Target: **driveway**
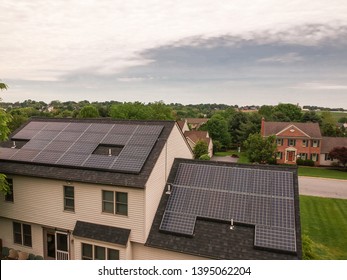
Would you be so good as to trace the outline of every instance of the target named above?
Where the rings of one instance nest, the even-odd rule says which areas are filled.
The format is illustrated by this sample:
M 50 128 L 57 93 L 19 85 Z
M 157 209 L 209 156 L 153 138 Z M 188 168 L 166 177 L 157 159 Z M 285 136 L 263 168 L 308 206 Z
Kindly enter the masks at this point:
M 234 158 L 230 156 L 212 156 L 211 160 L 214 161 L 230 162 L 237 162 L 238 160 L 238 158 Z
M 325 197 L 336 198 L 347 199 L 347 180 L 328 179 L 324 178 L 319 178 L 299 176 L 299 192 L 301 195 L 305 195 Z

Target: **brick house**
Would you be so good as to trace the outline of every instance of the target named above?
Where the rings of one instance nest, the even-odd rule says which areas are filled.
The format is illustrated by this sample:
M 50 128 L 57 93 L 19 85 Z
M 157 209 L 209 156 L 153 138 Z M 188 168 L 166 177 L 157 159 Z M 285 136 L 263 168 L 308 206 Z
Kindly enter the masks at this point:
M 322 139 L 320 128 L 318 123 L 308 123 L 286 122 L 267 122 L 262 118 L 261 131 L 261 136 L 266 137 L 272 135 L 276 135 L 277 153 L 276 155 L 277 163 L 284 164 L 296 164 L 296 160 L 300 158 L 304 160 L 309 159 L 313 160 L 315 165 L 319 165 L 320 159 Z

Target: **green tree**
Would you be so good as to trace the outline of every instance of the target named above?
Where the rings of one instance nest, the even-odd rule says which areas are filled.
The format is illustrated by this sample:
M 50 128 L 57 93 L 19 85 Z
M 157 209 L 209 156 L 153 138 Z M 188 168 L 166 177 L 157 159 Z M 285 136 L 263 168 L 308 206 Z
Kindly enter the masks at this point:
M 129 103 L 116 104 L 111 106 L 109 115 L 113 118 L 116 119 L 128 119 L 147 120 L 151 119 L 152 113 L 152 109 L 144 104 L 140 102 L 133 102 L 135 103 L 127 102 Z
M 95 106 L 91 105 L 85 105 L 80 111 L 77 116 L 77 118 L 96 118 L 100 117 L 98 109 Z
M 246 154 L 250 162 L 264 163 L 268 163 L 273 161 L 274 159 L 276 149 L 275 136 L 273 135 L 270 136 L 265 138 L 260 135 L 259 133 L 254 133 L 256 134 L 251 134 L 245 142 L 244 144 L 246 149 Z
M 218 141 L 222 144 L 224 148 L 228 147 L 230 144 L 230 136 L 228 132 L 228 126 L 227 121 L 220 115 L 216 114 L 211 117 L 207 123 L 207 129 L 211 138 Z
M 334 159 L 337 159 L 340 163 L 341 164 L 346 168 L 347 162 L 347 148 L 345 147 L 335 147 L 329 152 L 329 156 Z
M 324 137 L 325 136 L 330 136 L 335 137 L 333 136 L 338 136 L 339 133 L 337 129 L 337 124 L 331 112 L 327 111 L 325 111 L 321 113 L 321 120 L 322 118 L 321 126 L 321 131 Z
M 0 109 L 0 141 L 3 141 L 7 139 L 10 132 L 9 127 L 8 129 L 8 124 L 11 120 L 11 116 L 8 114 L 2 109 Z M 6 175 L 2 174 L 0 174 L 0 191 L 6 194 L 7 193 L 10 191 L 9 186 L 6 179 Z M 5 91 L 8 87 L 6 84 L 2 83 L 0 83 L 0 88 L 1 90 L 5 89 Z
M 300 121 L 302 117 L 302 113 L 301 108 L 296 105 L 287 103 L 288 104 L 283 103 L 281 103 L 274 107 L 272 112 L 274 120 L 283 122 L 286 121 L 291 122 Z
M 201 140 L 198 140 L 193 150 L 194 157 L 195 159 L 199 159 L 202 155 L 208 154 L 208 147 L 207 143 Z
M 347 123 L 347 117 L 342 117 L 338 119 L 338 122 L 341 123 Z
M 304 122 L 321 123 L 322 120 L 320 116 L 314 111 L 306 111 L 302 116 L 301 121 Z
M 150 107 L 151 115 L 151 119 L 156 120 L 174 120 L 173 113 L 173 111 L 170 106 L 167 105 L 162 102 L 164 101 L 158 101 L 160 102 L 148 103 L 150 104 L 146 105 Z
M 259 108 L 258 113 L 263 117 L 264 117 L 266 121 L 272 121 L 273 119 L 273 112 L 274 106 L 266 105 L 264 105 Z

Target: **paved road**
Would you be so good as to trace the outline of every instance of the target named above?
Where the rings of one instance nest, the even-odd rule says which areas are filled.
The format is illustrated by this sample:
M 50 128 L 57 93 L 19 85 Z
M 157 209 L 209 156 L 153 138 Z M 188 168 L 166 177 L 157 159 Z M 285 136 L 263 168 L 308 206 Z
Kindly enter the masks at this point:
M 307 195 L 324 197 L 339 198 L 347 199 L 347 180 L 328 179 L 322 178 L 318 178 L 299 176 L 299 193 L 303 195 Z
M 211 160 L 214 161 L 230 162 L 237 162 L 238 160 L 238 158 L 234 158 L 230 156 L 212 156 Z

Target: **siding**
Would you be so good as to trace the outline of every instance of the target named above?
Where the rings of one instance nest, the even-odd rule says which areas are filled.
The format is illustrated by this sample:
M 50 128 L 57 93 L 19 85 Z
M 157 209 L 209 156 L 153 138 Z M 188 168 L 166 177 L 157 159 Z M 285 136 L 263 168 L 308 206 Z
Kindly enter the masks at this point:
M 4 248 L 5 247 L 12 248 L 17 250 L 26 252 L 31 253 L 35 255 L 38 255 L 43 256 L 44 251 L 43 250 L 43 234 L 42 227 L 38 225 L 25 222 L 26 224 L 30 224 L 31 226 L 32 238 L 32 247 L 29 247 L 16 244 L 13 241 L 13 221 L 9 219 L 4 218 L 0 218 L 0 237 L 2 240 Z M 23 222 L 25 221 L 15 220 L 19 222 Z
M 67 185 L 65 181 L 52 180 L 26 177 L 22 176 L 13 176 L 14 196 L 14 203 L 5 203 L 3 197 L 0 197 L 0 210 L 1 216 L 8 218 L 60 229 L 69 230 L 73 230 L 77 220 L 85 221 L 93 223 L 131 229 L 130 239 L 134 241 L 144 243 L 144 191 L 140 189 L 135 189 L 120 187 L 113 187 L 79 183 L 71 183 L 75 188 L 75 212 L 63 211 L 63 185 Z M 128 193 L 128 216 L 105 214 L 102 213 L 102 195 L 101 190 L 119 191 Z
M 132 246 L 133 250 L 133 254 L 134 260 L 206 260 L 208 259 L 202 257 L 191 255 L 176 252 L 149 247 L 142 245 L 144 244 L 133 243 Z
M 144 235 L 144 239 L 146 240 L 150 230 L 164 187 L 175 157 L 182 158 L 192 158 L 192 154 L 182 133 L 176 122 L 176 124 L 172 130 L 167 142 L 167 144 L 162 151 L 152 172 L 146 184 L 145 194 L 146 204 L 146 218 Z
M 119 250 L 119 254 L 120 260 L 126 260 L 127 258 L 127 248 L 124 246 L 118 246 L 114 244 L 98 241 L 82 238 L 77 237 L 79 238 L 74 237 L 74 249 L 75 255 L 74 253 L 73 259 L 77 260 L 81 260 L 82 258 L 82 243 L 86 243 L 89 244 L 103 247 L 111 249 Z

